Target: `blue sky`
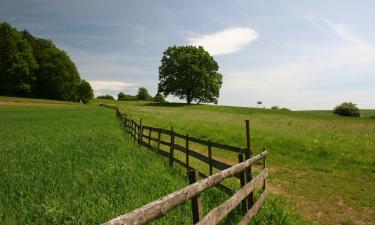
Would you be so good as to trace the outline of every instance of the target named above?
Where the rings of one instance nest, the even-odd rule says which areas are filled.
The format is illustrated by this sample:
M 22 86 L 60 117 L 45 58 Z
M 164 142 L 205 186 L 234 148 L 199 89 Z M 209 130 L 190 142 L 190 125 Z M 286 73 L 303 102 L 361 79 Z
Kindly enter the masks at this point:
M 315 0 L 253 1 L 145 1 L 59 0 L 0 0 L 0 21 L 5 21 L 20 29 L 26 29 L 35 35 L 53 40 L 57 46 L 65 50 L 71 57 L 77 66 L 82 78 L 89 80 L 97 94 L 108 94 L 117 95 L 118 91 L 134 94 L 140 85 L 148 88 L 151 94 L 155 94 L 157 89 L 158 71 L 163 51 L 170 45 L 201 45 L 214 56 L 220 67 L 219 71 L 223 74 L 223 85 L 220 93 L 219 104 L 227 105 L 256 106 L 256 101 L 262 101 L 265 107 L 276 105 L 293 109 L 330 109 L 344 101 L 353 101 L 363 108 L 375 108 L 375 24 L 375 1 L 319 1 Z

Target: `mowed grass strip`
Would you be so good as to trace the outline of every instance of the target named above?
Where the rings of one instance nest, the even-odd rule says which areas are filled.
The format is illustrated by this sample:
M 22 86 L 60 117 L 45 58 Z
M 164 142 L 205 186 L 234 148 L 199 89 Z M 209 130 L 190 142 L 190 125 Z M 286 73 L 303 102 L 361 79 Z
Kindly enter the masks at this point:
M 99 107 L 77 107 L 73 108 L 50 106 L 10 106 L 0 108 L 0 220 L 0 224 L 99 224 L 107 220 L 136 208 L 187 185 L 185 179 L 178 170 L 169 168 L 167 163 L 158 156 L 137 147 L 129 137 L 122 132 L 113 110 Z M 188 204 L 175 210 L 165 218 L 159 221 L 158 224 L 172 224 L 177 221 L 182 224 L 190 224 L 190 209 Z
M 253 152 L 258 153 L 265 145 L 269 150 L 268 165 L 271 169 L 270 178 L 272 192 L 284 196 L 290 208 L 302 214 L 307 218 L 320 224 L 336 224 L 350 222 L 354 224 L 372 224 L 375 217 L 375 193 L 373 188 L 375 184 L 375 120 L 368 118 L 375 110 L 361 110 L 366 118 L 345 118 L 334 115 L 328 111 L 314 111 L 292 112 L 280 110 L 255 109 L 251 108 L 201 105 L 169 104 L 158 104 L 147 102 L 100 101 L 109 104 L 118 104 L 124 113 L 131 114 L 134 119 L 142 118 L 144 124 L 169 129 L 172 125 L 175 131 L 182 134 L 187 133 L 194 137 L 237 146 L 246 146 L 244 119 L 251 119 L 251 133 Z M 213 155 L 224 161 L 237 162 L 237 155 L 226 151 L 214 150 Z M 205 153 L 207 149 L 196 149 Z

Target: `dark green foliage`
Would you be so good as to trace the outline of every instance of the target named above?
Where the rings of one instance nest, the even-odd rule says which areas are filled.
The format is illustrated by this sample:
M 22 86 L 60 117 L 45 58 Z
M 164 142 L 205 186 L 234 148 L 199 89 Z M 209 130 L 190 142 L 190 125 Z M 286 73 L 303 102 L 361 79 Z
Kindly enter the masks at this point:
M 143 87 L 141 87 L 138 89 L 137 98 L 139 100 L 151 100 L 152 98 L 149 94 L 147 89 Z
M 38 66 L 33 55 L 31 46 L 29 44 L 16 29 L 12 28 L 8 23 L 0 23 L 0 95 L 23 96 L 28 97 L 32 95 L 32 87 L 36 79 L 34 73 Z
M 217 63 L 210 54 L 203 49 L 203 47 L 185 46 L 174 46 L 168 48 L 164 53 L 161 62 L 162 63 L 159 69 L 159 78 L 158 91 L 165 96 L 167 96 L 171 94 L 177 96 L 181 99 L 186 99 L 187 103 L 189 104 L 194 101 L 198 102 L 207 103 L 212 102 L 217 103 L 222 82 L 222 75 L 218 71 L 219 67 Z
M 90 101 L 93 97 L 94 96 L 92 87 L 91 86 L 86 80 L 82 80 L 82 81 L 78 87 L 78 96 L 77 96 L 79 100 L 80 100 L 84 103 L 86 103 Z
M 158 92 L 155 96 L 154 99 L 154 101 L 162 103 L 166 102 L 166 101 L 163 95 Z
M 106 99 L 115 100 L 113 96 L 109 95 L 101 95 L 103 96 L 99 96 L 95 98 L 102 99 Z
M 354 117 L 360 117 L 360 113 L 358 108 L 355 103 L 349 102 L 345 102 L 340 105 L 336 106 L 333 111 L 335 115 L 336 114 L 341 116 Z
M 273 106 L 272 105 L 271 109 L 276 110 L 280 109 L 279 106 L 275 106 L 277 105 Z
M 375 119 L 375 115 L 372 115 L 367 118 L 371 119 Z
M 76 66 L 65 52 L 59 49 L 49 40 L 35 37 L 27 31 L 19 32 L 6 23 L 0 23 L 0 95 L 12 95 L 26 97 L 35 97 L 49 99 L 75 101 L 80 100 L 82 94 L 79 87 L 82 82 Z
M 138 100 L 137 96 L 129 95 L 125 94 L 122 92 L 121 91 L 118 95 L 118 100 L 125 101 L 131 101 Z

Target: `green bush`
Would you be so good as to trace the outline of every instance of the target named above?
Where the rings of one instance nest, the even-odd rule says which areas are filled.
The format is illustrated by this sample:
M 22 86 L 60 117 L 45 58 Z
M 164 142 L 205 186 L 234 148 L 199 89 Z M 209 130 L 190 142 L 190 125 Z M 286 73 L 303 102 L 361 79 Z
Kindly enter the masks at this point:
M 375 119 L 375 115 L 372 115 L 367 118 L 371 119 Z
M 166 102 L 166 101 L 163 95 L 158 92 L 155 96 L 154 99 L 154 101 L 162 103 Z
M 106 99 L 115 100 L 113 96 L 109 95 L 103 95 L 101 96 L 96 97 L 99 99 Z
M 137 96 L 128 95 L 123 93 L 124 92 L 120 92 L 118 95 L 118 100 L 123 101 L 131 101 L 138 100 Z
M 355 103 L 349 102 L 345 102 L 340 105 L 336 106 L 333 111 L 333 113 L 341 116 L 354 117 L 360 117 L 360 112 L 358 108 Z
M 152 98 L 149 94 L 147 89 L 143 87 L 140 87 L 138 90 L 137 96 L 138 100 L 151 100 Z
M 279 108 L 279 106 L 275 105 L 276 106 L 272 106 L 271 109 L 274 110 L 278 110 Z

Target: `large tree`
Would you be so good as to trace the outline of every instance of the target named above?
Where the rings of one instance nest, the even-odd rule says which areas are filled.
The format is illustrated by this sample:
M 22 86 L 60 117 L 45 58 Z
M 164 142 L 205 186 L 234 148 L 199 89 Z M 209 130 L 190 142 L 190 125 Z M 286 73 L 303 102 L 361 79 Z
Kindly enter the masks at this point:
M 0 23 L 0 94 L 3 95 L 22 96 L 29 97 L 32 93 L 32 87 L 35 82 L 35 70 L 39 67 L 33 55 L 32 49 L 30 45 L 22 36 L 18 31 L 6 23 Z
M 218 71 L 219 67 L 217 63 L 210 54 L 201 47 L 187 46 L 174 46 L 168 48 L 164 53 L 161 61 L 161 65 L 159 68 L 159 77 L 158 92 L 166 96 L 171 94 L 177 96 L 181 99 L 185 99 L 189 105 L 193 101 L 204 103 L 217 103 L 222 82 L 222 75 Z

